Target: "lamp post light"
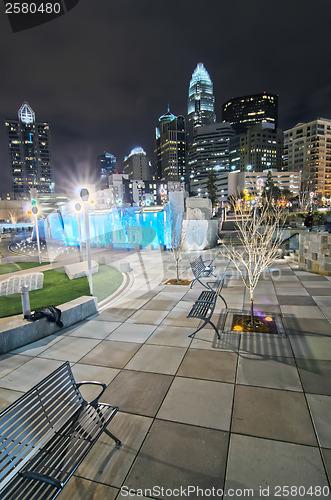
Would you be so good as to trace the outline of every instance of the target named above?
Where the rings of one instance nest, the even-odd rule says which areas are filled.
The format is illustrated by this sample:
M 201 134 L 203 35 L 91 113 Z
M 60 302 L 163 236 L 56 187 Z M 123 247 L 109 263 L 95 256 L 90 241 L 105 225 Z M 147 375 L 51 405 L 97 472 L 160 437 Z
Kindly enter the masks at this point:
M 83 203 L 84 213 L 85 228 L 86 240 L 86 246 L 88 266 L 88 280 L 89 284 L 90 294 L 93 295 L 92 276 L 91 267 L 91 263 L 90 240 L 90 232 L 88 212 L 88 208 L 87 204 L 89 197 L 89 192 L 87 188 L 83 188 L 80 192 L 80 196 Z
M 80 203 L 76 203 L 75 206 L 75 208 L 77 212 L 78 232 L 79 236 L 79 253 L 81 263 L 83 261 L 82 252 L 82 243 L 81 224 L 81 211 L 82 207 Z
M 37 203 L 37 196 L 38 192 L 36 188 L 31 188 L 30 192 L 31 210 L 32 215 L 33 213 L 35 227 L 37 243 L 38 253 L 38 259 L 40 265 L 41 263 L 41 256 L 40 245 L 39 234 L 38 219 L 38 215 L 39 209 Z
M 33 205 L 31 210 L 34 218 L 35 229 L 36 231 L 36 235 L 38 254 L 38 261 L 40 265 L 42 261 L 41 256 L 40 242 L 39 235 L 39 230 L 37 214 L 38 214 L 38 207 Z

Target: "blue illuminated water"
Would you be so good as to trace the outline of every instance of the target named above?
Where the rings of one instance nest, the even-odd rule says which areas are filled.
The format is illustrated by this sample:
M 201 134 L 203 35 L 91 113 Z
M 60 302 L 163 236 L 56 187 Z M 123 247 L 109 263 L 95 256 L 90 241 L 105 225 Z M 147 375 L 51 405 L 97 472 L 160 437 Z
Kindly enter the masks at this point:
M 170 240 L 170 234 L 169 211 L 167 206 L 162 211 L 148 212 L 140 212 L 139 207 L 127 207 L 123 208 L 115 208 L 111 209 L 106 213 L 90 213 L 89 218 L 91 244 L 103 245 L 112 244 L 114 248 L 134 248 L 135 244 L 144 247 L 151 244 L 155 249 L 160 245 L 165 245 L 169 248 Z M 46 220 L 39 221 L 40 236 L 57 241 L 64 241 L 67 246 L 75 246 L 79 244 L 78 214 L 70 214 L 63 211 L 62 215 L 58 213 L 54 213 L 48 216 Z M 82 241 L 86 241 L 84 220 L 81 215 L 80 222 Z

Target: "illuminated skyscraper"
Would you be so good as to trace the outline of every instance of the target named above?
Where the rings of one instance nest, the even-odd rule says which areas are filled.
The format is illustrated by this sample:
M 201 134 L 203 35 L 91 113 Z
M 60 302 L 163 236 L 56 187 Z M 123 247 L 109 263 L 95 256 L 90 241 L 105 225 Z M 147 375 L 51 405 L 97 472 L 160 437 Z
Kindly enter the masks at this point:
M 206 125 L 197 128 L 191 148 L 189 162 L 190 178 L 191 188 L 201 177 L 208 177 L 210 169 L 214 169 L 217 175 L 229 170 L 229 150 L 230 138 L 234 136 L 234 132 L 229 123 L 215 123 L 214 124 Z
M 133 179 L 151 180 L 151 167 L 145 151 L 140 147 L 135 147 L 131 152 L 124 160 L 124 164 L 123 173 L 128 175 L 130 180 Z
M 249 127 L 259 124 L 266 125 L 270 128 L 277 129 L 278 125 L 278 97 L 277 95 L 264 92 L 265 93 L 244 96 L 232 98 L 222 105 L 222 122 L 229 122 L 237 134 L 246 133 Z
M 331 119 L 318 118 L 307 123 L 299 123 L 290 129 L 284 131 L 284 146 L 283 167 L 285 171 L 298 170 L 302 172 L 302 191 L 312 193 L 312 196 L 326 198 L 325 202 L 329 204 L 331 197 Z
M 103 188 L 107 188 L 109 185 L 109 177 L 114 174 L 116 174 L 116 157 L 109 153 L 104 151 L 104 154 L 97 157 L 97 161 L 96 165 L 98 181 L 99 187 Z
M 283 134 L 280 128 L 275 129 L 268 123 L 261 123 L 250 127 L 245 134 L 239 135 L 239 154 L 236 154 L 237 158 L 239 156 L 239 162 L 233 162 L 233 142 L 237 142 L 238 136 L 230 141 L 230 160 L 231 170 L 235 170 L 231 167 L 237 166 L 241 171 L 256 172 L 262 172 L 266 170 L 282 171 L 282 165 L 283 139 Z
M 185 120 L 183 116 L 176 117 L 169 111 L 161 116 L 156 130 L 154 149 L 155 158 L 154 163 L 154 176 L 156 180 L 175 181 L 185 182 L 186 178 L 186 135 Z
M 208 125 L 216 122 L 216 116 L 214 110 L 214 103 L 215 101 L 213 93 L 213 84 L 209 75 L 203 64 L 204 63 L 199 63 L 193 73 L 192 76 L 189 87 L 188 106 L 188 126 L 187 126 L 188 142 L 189 146 L 193 142 L 193 138 L 197 128 L 202 125 Z
M 49 124 L 46 122 L 40 123 L 35 121 L 35 113 L 26 101 L 18 111 L 18 120 L 5 120 L 8 142 L 9 157 L 12 179 L 12 189 L 15 194 L 28 194 L 31 188 L 36 188 L 40 192 L 51 192 L 54 188 L 50 154 L 50 137 Z

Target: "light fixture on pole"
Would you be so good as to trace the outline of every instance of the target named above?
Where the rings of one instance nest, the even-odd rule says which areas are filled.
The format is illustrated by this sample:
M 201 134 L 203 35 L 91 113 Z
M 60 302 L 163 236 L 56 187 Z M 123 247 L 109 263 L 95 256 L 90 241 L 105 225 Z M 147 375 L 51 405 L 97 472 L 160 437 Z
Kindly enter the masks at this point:
M 77 212 L 78 231 L 79 237 L 79 251 L 80 259 L 81 263 L 83 261 L 82 250 L 82 243 L 81 224 L 81 211 L 82 207 L 80 203 L 78 201 L 75 205 L 75 208 Z
M 80 196 L 83 203 L 84 213 L 85 228 L 86 240 L 86 246 L 88 266 L 88 280 L 89 284 L 90 294 L 93 295 L 92 276 L 91 267 L 91 263 L 90 240 L 90 230 L 89 225 L 88 208 L 87 203 L 89 199 L 89 192 L 87 188 L 83 188 L 80 192 Z
M 37 204 L 37 189 L 33 187 L 30 191 L 31 195 L 31 211 L 33 215 L 34 219 L 36 235 L 38 254 L 38 261 L 40 265 L 41 263 L 41 255 L 40 244 L 39 233 L 38 218 L 38 214 L 39 210 Z

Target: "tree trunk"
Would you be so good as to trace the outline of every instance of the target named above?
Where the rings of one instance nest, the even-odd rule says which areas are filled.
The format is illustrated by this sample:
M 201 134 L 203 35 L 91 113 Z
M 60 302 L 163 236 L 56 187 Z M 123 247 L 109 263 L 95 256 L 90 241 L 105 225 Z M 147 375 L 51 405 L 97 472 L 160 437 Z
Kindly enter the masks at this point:
M 180 280 L 179 275 L 179 260 L 177 260 L 176 263 L 176 272 L 177 282 L 178 284 Z
M 254 326 L 254 314 L 253 303 L 253 299 L 251 299 L 250 302 L 250 312 L 251 318 L 250 320 L 251 326 Z
M 254 292 L 251 288 L 250 290 L 250 313 L 251 317 L 250 322 L 252 327 L 253 326 L 255 325 L 254 310 L 253 306 L 254 296 Z

